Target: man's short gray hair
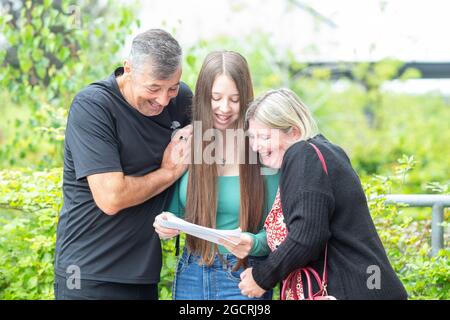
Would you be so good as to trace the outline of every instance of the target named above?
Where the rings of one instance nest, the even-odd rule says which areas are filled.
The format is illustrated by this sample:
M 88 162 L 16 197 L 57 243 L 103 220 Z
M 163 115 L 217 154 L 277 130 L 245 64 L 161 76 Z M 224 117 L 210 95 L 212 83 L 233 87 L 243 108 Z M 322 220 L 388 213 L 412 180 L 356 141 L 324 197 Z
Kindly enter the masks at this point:
M 159 29 L 150 29 L 138 35 L 133 39 L 130 56 L 131 63 L 133 69 L 139 72 L 144 64 L 150 64 L 152 68 L 152 76 L 160 80 L 165 80 L 174 74 L 181 65 L 182 61 L 182 50 L 178 42 L 166 31 Z

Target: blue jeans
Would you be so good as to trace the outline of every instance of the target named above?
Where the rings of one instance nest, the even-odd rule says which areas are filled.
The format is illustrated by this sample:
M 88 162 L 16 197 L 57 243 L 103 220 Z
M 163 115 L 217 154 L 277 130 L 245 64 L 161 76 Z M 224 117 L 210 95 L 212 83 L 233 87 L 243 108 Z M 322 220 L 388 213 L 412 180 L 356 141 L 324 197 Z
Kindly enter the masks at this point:
M 201 257 L 188 252 L 185 248 L 178 262 L 172 289 L 173 300 L 272 300 L 272 290 L 266 292 L 261 298 L 249 298 L 242 295 L 238 286 L 240 281 L 240 274 L 244 271 L 243 267 L 235 271 L 231 271 L 237 262 L 237 258 L 231 254 L 225 254 L 221 255 L 222 259 L 216 254 L 213 265 L 209 266 L 201 264 Z M 259 258 L 249 257 L 248 261 L 249 267 L 253 266 Z

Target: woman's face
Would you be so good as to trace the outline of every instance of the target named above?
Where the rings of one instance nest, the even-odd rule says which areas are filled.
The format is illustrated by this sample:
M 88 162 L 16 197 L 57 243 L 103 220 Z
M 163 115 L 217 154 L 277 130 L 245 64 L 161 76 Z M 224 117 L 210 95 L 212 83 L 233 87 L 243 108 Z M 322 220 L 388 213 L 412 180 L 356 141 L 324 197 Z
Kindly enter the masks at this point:
M 221 130 L 224 130 L 231 127 L 239 117 L 240 103 L 240 97 L 235 82 L 231 78 L 223 74 L 216 77 L 212 87 L 212 94 L 211 103 L 213 114 L 214 124 L 214 128 Z
M 258 152 L 260 160 L 265 166 L 276 169 L 281 168 L 283 158 L 286 151 L 291 145 L 297 141 L 299 137 L 298 130 L 292 130 L 288 133 L 283 132 L 282 130 L 270 128 L 259 121 L 252 118 L 249 122 L 249 129 L 248 129 L 250 144 L 254 152 Z

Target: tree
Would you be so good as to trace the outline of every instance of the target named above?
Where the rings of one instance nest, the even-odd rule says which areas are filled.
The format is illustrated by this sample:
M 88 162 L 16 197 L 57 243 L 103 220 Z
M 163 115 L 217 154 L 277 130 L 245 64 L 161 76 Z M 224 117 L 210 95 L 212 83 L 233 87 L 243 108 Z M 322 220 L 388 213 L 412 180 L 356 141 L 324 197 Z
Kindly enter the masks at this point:
M 33 150 L 33 144 L 49 144 L 53 149 L 50 153 L 57 155 L 61 150 L 67 110 L 76 92 L 92 81 L 103 78 L 112 71 L 113 67 L 118 64 L 117 54 L 123 47 L 126 37 L 130 35 L 132 27 L 140 22 L 134 18 L 134 7 L 95 0 L 90 1 L 46 0 L 35 1 L 25 0 L 0 0 L 0 38 L 0 64 L 2 68 L 0 83 L 10 94 L 11 99 L 20 106 L 28 109 L 30 115 L 28 121 L 19 123 L 16 131 L 24 136 L 17 136 L 3 147 L 3 151 L 8 150 L 8 157 L 12 164 L 17 163 L 23 155 L 11 154 L 12 150 Z M 41 164 L 47 166 L 61 165 L 61 157 L 46 157 Z M 8 148 L 12 143 L 21 143 L 22 145 Z

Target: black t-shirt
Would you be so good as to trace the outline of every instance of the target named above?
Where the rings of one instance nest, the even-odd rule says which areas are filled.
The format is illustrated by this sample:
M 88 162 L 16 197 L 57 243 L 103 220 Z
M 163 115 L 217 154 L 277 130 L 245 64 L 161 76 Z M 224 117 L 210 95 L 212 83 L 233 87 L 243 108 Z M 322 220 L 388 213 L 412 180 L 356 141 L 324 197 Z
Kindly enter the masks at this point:
M 192 93 L 186 84 L 181 83 L 178 94 L 159 115 L 147 117 L 128 104 L 121 94 L 115 77 L 123 73 L 123 68 L 118 68 L 111 76 L 104 80 L 90 85 L 77 94 L 72 103 L 68 118 L 65 143 L 63 187 L 64 203 L 59 216 L 55 257 L 55 273 L 66 277 L 72 275 L 73 267 L 67 271 L 69 266 L 79 267 L 81 279 L 126 283 L 155 283 L 159 281 L 161 268 L 161 248 L 160 241 L 152 226 L 155 216 L 162 212 L 171 191 L 169 189 L 141 204 L 125 209 L 113 216 L 106 215 L 96 206 L 87 181 L 89 175 L 108 172 L 121 172 L 130 176 L 143 176 L 160 168 L 164 150 L 168 144 L 174 129 L 189 124 Z

